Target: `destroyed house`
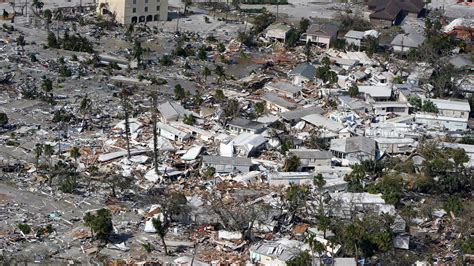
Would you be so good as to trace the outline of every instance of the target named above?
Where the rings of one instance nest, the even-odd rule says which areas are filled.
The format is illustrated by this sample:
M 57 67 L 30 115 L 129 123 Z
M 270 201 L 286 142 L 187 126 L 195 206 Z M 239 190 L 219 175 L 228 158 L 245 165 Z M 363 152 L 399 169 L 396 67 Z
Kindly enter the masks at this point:
M 268 91 L 276 92 L 278 94 L 288 98 L 297 98 L 301 93 L 302 88 L 298 86 L 289 83 L 283 82 L 270 82 L 265 85 L 265 89 Z
M 338 158 L 356 162 L 360 162 L 366 160 L 375 160 L 376 156 L 376 144 L 375 140 L 369 138 L 363 137 L 350 137 L 352 138 L 338 139 L 331 139 L 330 149 L 333 155 Z
M 326 165 L 329 166 L 331 165 L 332 153 L 328 151 L 324 151 L 315 149 L 291 149 L 290 148 L 289 153 L 296 156 L 300 158 L 301 166 L 305 167 L 309 167 L 309 168 L 317 166 L 322 166 Z
M 181 142 L 186 140 L 190 138 L 191 136 L 192 135 L 179 129 L 163 123 L 159 122 L 157 122 L 157 130 L 159 135 L 165 138 L 175 141 L 179 141 Z
M 234 157 L 212 156 L 203 156 L 202 161 L 202 165 L 204 168 L 213 167 L 217 173 L 246 173 L 251 171 L 254 165 L 251 159 L 247 158 L 239 157 Z
M 364 39 L 369 37 L 378 38 L 380 34 L 380 33 L 374 30 L 362 31 L 349 30 L 345 35 L 344 38 L 345 39 L 347 44 L 351 46 L 351 44 L 355 46 L 360 47 Z
M 269 92 L 271 93 L 266 93 L 261 99 L 265 101 L 267 109 L 272 111 L 279 112 L 285 112 L 296 109 L 297 107 L 296 103 L 290 101 L 284 98 L 277 95 L 277 94 L 273 93 Z
M 285 42 L 286 40 L 287 34 L 290 32 L 291 28 L 290 26 L 285 24 L 280 23 L 276 23 L 267 27 L 265 37 L 268 39 L 281 40 L 279 41 Z
M 316 127 L 320 127 L 324 129 L 332 132 L 338 134 L 345 127 L 342 124 L 337 122 L 318 114 L 312 114 L 302 118 L 302 120 Z
M 425 37 L 422 35 L 414 33 L 411 33 L 407 34 L 399 34 L 392 40 L 391 45 L 393 49 L 394 52 L 397 53 L 403 54 L 407 53 L 412 49 L 414 49 L 420 46 L 425 41 Z
M 228 122 L 227 126 L 227 130 L 234 134 L 239 134 L 247 132 L 248 133 L 252 133 L 257 134 L 263 132 L 267 126 L 263 123 L 259 122 L 241 118 L 235 118 Z
M 272 266 L 286 266 L 286 262 L 292 259 L 300 254 L 302 250 L 301 248 L 305 246 L 304 243 L 296 240 L 292 240 L 282 239 L 283 240 L 272 242 L 263 242 L 255 244 L 249 248 L 251 261 L 259 265 Z
M 290 111 L 281 113 L 279 115 L 285 120 L 292 123 L 298 122 L 304 117 L 311 114 L 321 114 L 323 113 L 323 109 L 321 107 L 317 106 L 311 106 L 309 107 L 303 108 L 299 108 L 295 110 Z
M 315 77 L 316 69 L 314 66 L 308 63 L 302 63 L 300 64 L 299 64 L 292 70 L 288 73 L 288 76 L 293 79 L 293 84 L 296 85 L 302 85 L 310 81 L 313 81 Z
M 185 115 L 190 115 L 191 113 L 178 103 L 176 102 L 172 102 L 168 101 L 164 103 L 163 103 L 158 106 L 158 110 L 160 113 L 162 117 L 165 122 L 181 120 Z
M 272 172 L 268 174 L 269 185 L 274 186 L 287 186 L 291 184 L 300 185 L 313 185 L 314 173 L 306 172 Z

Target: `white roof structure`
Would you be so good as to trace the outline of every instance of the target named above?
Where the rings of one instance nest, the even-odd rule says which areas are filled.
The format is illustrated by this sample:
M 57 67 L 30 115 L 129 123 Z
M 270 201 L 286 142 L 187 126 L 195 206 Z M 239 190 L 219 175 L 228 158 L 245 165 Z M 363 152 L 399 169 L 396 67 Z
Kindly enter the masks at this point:
M 391 45 L 394 46 L 399 46 L 406 47 L 415 48 L 419 46 L 424 42 L 425 38 L 423 35 L 415 34 L 416 33 L 412 33 L 408 34 L 399 34 L 392 40 Z
M 175 135 L 179 138 L 185 138 L 189 135 L 187 133 L 180 130 L 176 128 L 166 124 L 159 122 L 157 122 L 157 128 L 164 130 Z
M 320 126 L 326 129 L 334 132 L 338 132 L 344 128 L 345 127 L 341 124 L 325 117 L 319 114 L 312 114 L 302 117 L 303 118 L 301 119 L 315 126 Z
M 463 111 L 470 112 L 470 106 L 468 101 L 466 100 L 462 100 L 446 99 L 448 100 L 440 99 L 428 99 L 436 105 L 438 109 L 445 110 L 450 110 Z
M 455 27 L 461 27 L 474 28 L 474 19 L 462 18 L 458 18 L 456 19 L 455 19 L 450 23 L 444 27 L 444 32 L 446 33 L 451 31 L 454 30 Z
M 392 93 L 392 89 L 391 86 L 358 86 L 360 94 L 361 93 L 368 94 L 372 97 L 383 97 L 387 98 L 391 97 Z

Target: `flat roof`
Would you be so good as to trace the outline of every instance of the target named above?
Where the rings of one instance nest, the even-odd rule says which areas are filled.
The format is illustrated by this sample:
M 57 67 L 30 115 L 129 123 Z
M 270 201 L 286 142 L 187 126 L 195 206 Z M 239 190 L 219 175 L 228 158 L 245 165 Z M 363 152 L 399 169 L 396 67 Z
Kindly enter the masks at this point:
M 439 109 L 444 110 L 448 110 L 465 111 L 469 112 L 471 111 L 469 103 L 467 100 L 455 99 L 446 99 L 448 100 L 440 99 L 427 99 L 434 103 L 437 107 Z
M 387 97 L 387 98 L 391 97 L 392 93 L 392 89 L 391 86 L 358 86 L 359 90 L 359 92 L 363 93 L 368 94 L 373 97 Z
M 299 93 L 302 89 L 301 87 L 294 85 L 290 83 L 284 82 L 272 82 L 268 83 L 264 86 L 271 90 L 279 90 L 287 92 L 294 94 Z

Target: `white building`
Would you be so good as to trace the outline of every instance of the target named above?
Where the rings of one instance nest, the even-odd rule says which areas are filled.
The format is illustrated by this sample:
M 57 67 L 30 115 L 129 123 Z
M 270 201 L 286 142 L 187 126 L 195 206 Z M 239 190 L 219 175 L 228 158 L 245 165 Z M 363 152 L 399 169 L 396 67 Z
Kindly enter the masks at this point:
M 158 134 L 163 137 L 174 141 L 181 141 L 181 142 L 190 138 L 192 136 L 188 133 L 183 131 L 169 125 L 159 122 L 157 122 L 157 126 Z
M 166 21 L 168 18 L 168 0 L 97 0 L 97 13 L 103 15 L 114 14 L 117 22 L 125 25 L 130 24 L 158 21 Z
M 288 33 L 291 29 L 291 27 L 285 24 L 280 23 L 276 23 L 267 27 L 265 37 L 268 39 L 280 40 L 280 41 L 284 42 L 286 41 L 286 37 Z

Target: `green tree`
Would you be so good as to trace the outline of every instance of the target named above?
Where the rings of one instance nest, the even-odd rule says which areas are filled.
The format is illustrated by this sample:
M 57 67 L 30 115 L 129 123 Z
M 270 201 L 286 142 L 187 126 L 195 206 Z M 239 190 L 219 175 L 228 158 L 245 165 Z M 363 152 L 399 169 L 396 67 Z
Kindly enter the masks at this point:
M 8 116 L 7 114 L 2 112 L 1 114 L 0 112 L 0 127 L 3 126 L 7 125 L 9 121 Z
M 77 164 L 78 157 L 79 158 L 81 156 L 80 151 L 78 147 L 74 147 L 70 150 L 70 154 L 71 158 L 73 158 Z
M 230 99 L 226 101 L 223 108 L 224 110 L 224 117 L 227 119 L 232 119 L 239 116 L 241 111 L 240 106 L 240 105 L 237 99 Z
M 50 26 L 52 19 L 53 15 L 51 10 L 50 9 L 46 9 L 45 11 L 44 9 L 43 16 L 44 21 L 45 19 L 46 25 L 46 30 L 49 31 Z
M 125 119 L 124 119 L 126 146 L 128 159 L 132 158 L 131 157 L 130 148 L 130 122 L 129 124 L 130 112 L 131 106 L 129 97 L 130 98 L 132 94 L 132 93 L 130 89 L 125 89 L 125 88 L 121 90 L 120 95 L 121 103 L 124 114 Z
M 142 58 L 144 51 L 142 47 L 142 46 L 141 42 L 137 39 L 136 39 L 133 46 L 133 57 L 136 61 L 137 59 L 137 64 L 140 66 L 142 62 Z
M 43 6 L 44 8 L 44 3 L 42 1 L 38 0 L 33 0 L 31 5 L 34 9 L 37 14 L 38 12 L 38 10 L 42 10 Z
M 289 212 L 293 215 L 295 215 L 300 208 L 306 207 L 306 203 L 308 199 L 309 195 L 309 190 L 307 186 L 303 186 L 297 185 L 290 183 L 290 186 L 287 188 L 286 193 L 286 198 Z
M 301 164 L 300 159 L 299 157 L 295 155 L 290 155 L 292 156 L 287 157 L 284 163 L 283 170 L 283 171 L 288 172 L 293 172 L 297 170 L 300 166 Z
M 151 253 L 154 249 L 153 245 L 151 243 L 147 242 L 148 243 L 143 243 L 142 246 L 144 250 L 148 253 Z
M 92 110 L 92 101 L 86 94 L 82 99 L 80 103 L 80 107 L 79 108 L 82 115 L 82 119 L 84 127 L 87 128 L 87 116 Z
M 226 76 L 224 68 L 220 65 L 216 65 L 215 68 L 214 73 L 215 71 L 215 73 L 218 77 L 217 81 L 218 81 L 219 85 L 221 81 L 226 79 Z
M 174 95 L 177 100 L 184 100 L 186 97 L 186 92 L 183 87 L 179 84 L 176 84 L 174 88 Z
M 317 240 L 316 239 L 313 234 L 309 234 L 305 239 L 305 243 L 309 246 L 312 252 L 313 256 L 312 260 L 314 260 L 314 254 L 318 253 L 319 261 L 320 265 L 323 265 L 322 260 L 322 255 L 326 250 L 325 245 Z
M 309 132 L 309 136 L 306 141 L 305 144 L 308 148 L 313 149 L 329 150 L 329 145 L 328 141 L 324 138 L 324 129 L 321 127 L 315 127 Z
M 221 102 L 225 100 L 226 98 L 224 94 L 223 90 L 219 89 L 216 89 L 214 94 L 214 98 L 218 101 Z
M 261 116 L 265 111 L 265 104 L 266 106 L 265 102 L 258 102 L 254 104 L 254 108 L 255 112 L 257 115 L 257 116 Z
M 161 66 L 170 66 L 174 63 L 173 62 L 170 56 L 165 54 L 165 55 L 162 56 L 159 61 Z
M 306 32 L 310 24 L 310 21 L 308 19 L 304 18 L 302 18 L 299 23 L 298 28 L 298 32 L 301 34 Z
M 53 32 L 49 31 L 48 33 L 47 40 L 47 46 L 51 48 L 60 48 L 59 42 L 57 38 Z
M 51 80 L 45 76 L 44 75 L 43 80 L 41 86 L 42 90 L 47 94 L 51 92 L 53 89 L 53 84 L 52 80 Z
M 153 218 L 152 221 L 152 223 L 156 231 L 162 242 L 162 244 L 164 248 L 165 254 L 168 254 L 167 246 L 166 244 L 165 237 L 167 233 L 168 229 L 168 224 L 160 221 L 159 219 Z
M 183 119 L 183 123 L 189 125 L 194 125 L 196 121 L 193 115 L 189 114 L 190 115 L 184 115 Z
M 449 197 L 445 203 L 444 202 L 443 208 L 448 212 L 452 212 L 457 216 L 458 216 L 462 213 L 463 207 L 463 205 L 461 199 L 457 196 L 449 196 Z
M 375 52 L 376 54 L 379 45 L 378 40 L 378 39 L 372 36 L 367 36 L 369 37 L 364 38 L 365 47 L 366 54 L 370 57 L 372 57 Z
M 465 254 L 474 254 L 474 237 L 472 236 L 468 236 L 466 240 L 463 241 L 460 247 L 462 252 Z
M 408 101 L 416 110 L 420 110 L 422 107 L 422 100 L 418 97 L 412 96 L 410 96 L 408 97 Z
M 207 60 L 207 53 L 206 48 L 205 46 L 201 46 L 198 51 L 198 58 L 201 60 Z
M 349 88 L 348 92 L 350 96 L 350 97 L 354 98 L 358 96 L 359 94 L 359 89 L 357 85 L 356 84 L 352 84 Z
M 202 176 L 207 180 L 213 178 L 216 172 L 216 169 L 213 167 L 208 167 L 202 172 Z
M 98 239 L 107 242 L 109 237 L 113 231 L 112 216 L 108 209 L 104 208 L 97 210 L 95 214 L 88 211 L 83 218 L 85 226 L 90 228 L 92 235 Z
M 39 165 L 39 161 L 43 153 L 43 145 L 41 144 L 36 144 L 35 147 L 34 151 L 35 157 L 36 169 L 38 170 Z
M 329 58 L 326 56 L 321 59 L 321 63 L 324 67 L 325 66 L 329 67 L 330 63 L 331 63 Z
M 286 265 L 289 266 L 311 266 L 312 264 L 312 259 L 310 255 L 307 251 L 306 251 L 299 253 L 299 254 L 286 262 Z
M 425 102 L 424 100 L 422 107 L 421 106 L 421 111 L 425 112 L 434 113 L 438 113 L 438 109 L 436 105 L 431 101 L 430 100 L 426 100 Z
M 159 153 L 158 146 L 158 130 L 157 126 L 158 118 L 158 109 L 157 111 L 158 103 L 158 96 L 155 90 L 150 93 L 151 103 L 152 101 L 151 108 L 152 121 L 153 147 L 153 159 L 155 174 L 159 176 L 158 153 Z
M 203 74 L 205 82 L 207 82 L 207 77 L 211 75 L 212 74 L 210 69 L 208 67 L 204 67 L 203 71 L 202 75 Z
M 18 46 L 21 47 L 22 51 L 23 50 L 25 45 L 26 45 L 26 41 L 25 40 L 24 35 L 20 34 L 16 40 Z
M 392 83 L 398 84 L 402 84 L 403 82 L 403 81 L 402 77 L 398 76 L 397 76 L 395 77 L 394 77 L 392 81 L 394 82 Z
M 17 225 L 18 229 L 24 234 L 26 235 L 31 233 L 31 231 L 32 231 L 30 226 L 29 225 L 24 223 L 21 223 Z

